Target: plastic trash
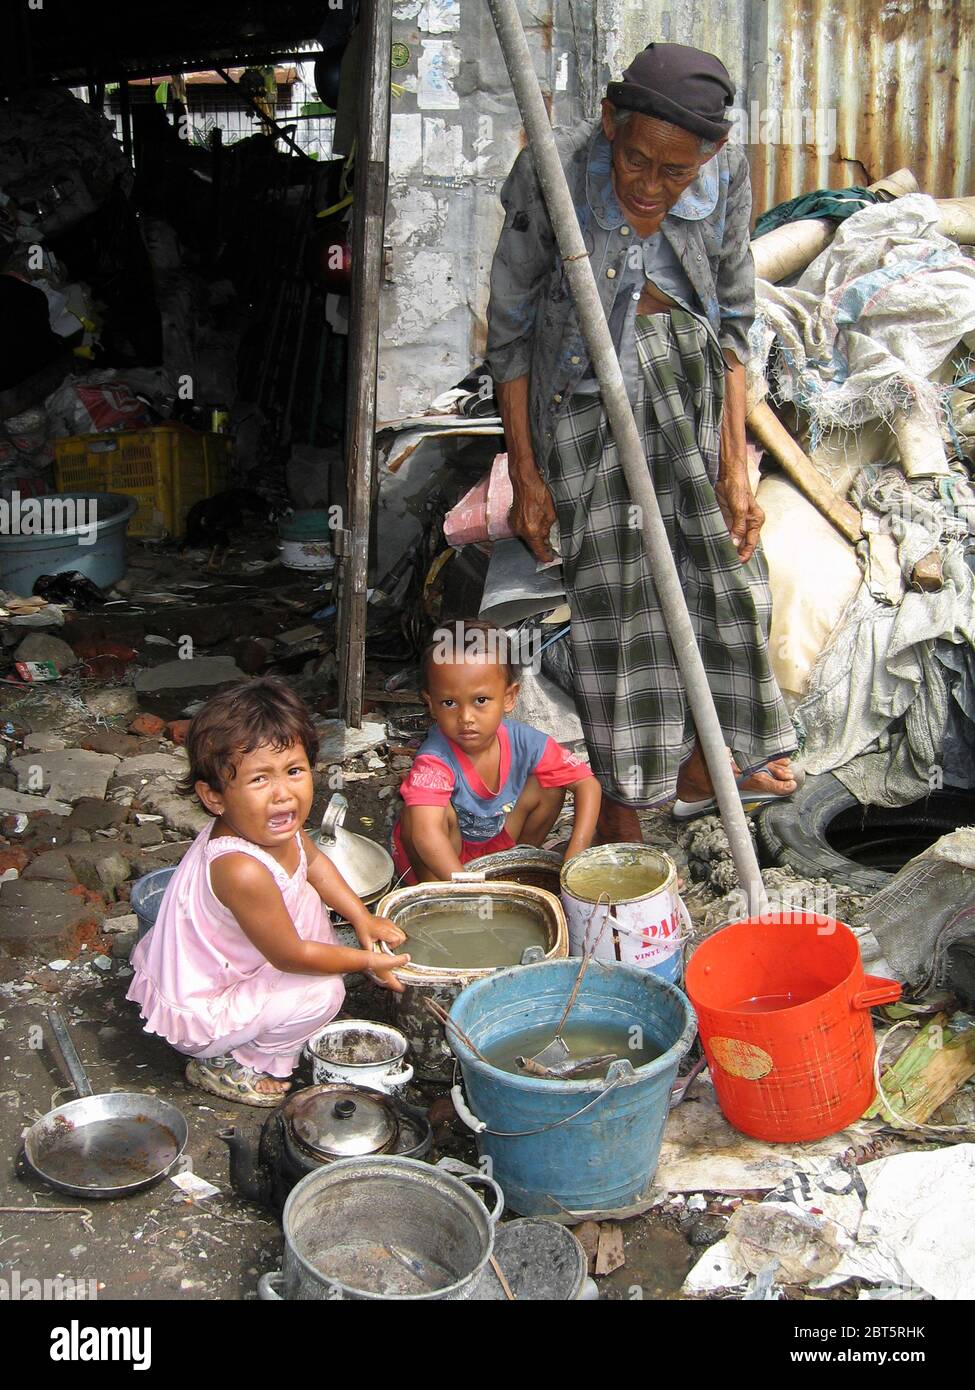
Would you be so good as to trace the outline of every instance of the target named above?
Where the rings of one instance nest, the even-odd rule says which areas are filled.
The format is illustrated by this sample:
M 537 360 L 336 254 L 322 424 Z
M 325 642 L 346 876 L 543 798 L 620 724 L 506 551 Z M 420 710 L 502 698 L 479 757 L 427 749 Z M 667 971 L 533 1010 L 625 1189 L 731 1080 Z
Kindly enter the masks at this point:
M 78 609 L 87 609 L 104 604 L 106 600 L 105 594 L 94 582 L 85 575 L 77 571 L 70 571 L 53 574 L 41 574 L 34 582 L 33 593 L 43 598 L 50 603 L 62 604 Z

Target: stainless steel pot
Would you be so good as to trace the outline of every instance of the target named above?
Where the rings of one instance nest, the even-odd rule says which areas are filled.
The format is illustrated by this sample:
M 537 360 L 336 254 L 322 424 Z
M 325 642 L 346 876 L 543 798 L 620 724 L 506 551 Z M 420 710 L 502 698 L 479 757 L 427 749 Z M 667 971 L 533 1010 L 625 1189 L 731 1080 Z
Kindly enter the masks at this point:
M 493 1252 L 495 1228 L 505 1200 L 496 1182 L 478 1172 L 460 1176 L 413 1159 L 390 1156 L 344 1159 L 311 1173 L 294 1188 L 285 1205 L 282 1219 L 285 1247 L 282 1271 L 263 1276 L 257 1288 L 261 1299 L 454 1301 L 470 1299 Z M 472 1189 L 480 1185 L 494 1195 L 494 1209 L 489 1212 Z

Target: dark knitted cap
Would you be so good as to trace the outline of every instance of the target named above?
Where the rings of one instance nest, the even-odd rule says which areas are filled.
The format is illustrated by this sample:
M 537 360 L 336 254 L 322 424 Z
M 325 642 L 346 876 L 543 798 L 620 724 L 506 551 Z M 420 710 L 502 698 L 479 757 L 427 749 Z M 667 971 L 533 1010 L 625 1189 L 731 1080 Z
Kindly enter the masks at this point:
M 622 81 L 609 83 L 606 97 L 617 108 L 632 110 L 661 120 L 709 140 L 719 141 L 731 131 L 732 123 L 725 118 L 725 109 L 734 100 L 734 85 L 726 68 L 716 56 L 688 46 L 669 43 L 651 43 L 633 61 L 623 74 Z

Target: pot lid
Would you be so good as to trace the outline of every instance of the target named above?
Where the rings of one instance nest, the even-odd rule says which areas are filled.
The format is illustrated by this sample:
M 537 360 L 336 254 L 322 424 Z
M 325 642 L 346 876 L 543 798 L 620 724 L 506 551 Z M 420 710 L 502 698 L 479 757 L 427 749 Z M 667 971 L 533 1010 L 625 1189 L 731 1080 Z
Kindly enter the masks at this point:
M 318 847 L 335 866 L 360 898 L 364 900 L 382 894 L 388 887 L 395 873 L 392 858 L 384 847 L 362 836 L 337 827 L 334 838 L 326 839 L 315 837 Z
M 288 1108 L 288 1123 L 297 1141 L 315 1154 L 328 1158 L 360 1156 L 385 1152 L 395 1143 L 398 1133 L 398 1121 L 386 1097 L 354 1086 L 328 1085 L 306 1089 L 299 1093 Z

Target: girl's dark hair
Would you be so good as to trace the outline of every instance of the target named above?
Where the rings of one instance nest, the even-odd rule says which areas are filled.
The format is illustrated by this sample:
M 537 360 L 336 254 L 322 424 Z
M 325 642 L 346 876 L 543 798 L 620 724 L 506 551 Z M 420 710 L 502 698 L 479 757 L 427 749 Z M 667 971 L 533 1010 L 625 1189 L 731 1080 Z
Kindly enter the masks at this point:
M 319 741 L 306 705 L 295 693 L 277 679 L 263 678 L 240 683 L 211 698 L 191 721 L 186 742 L 190 766 L 178 789 L 185 795 L 192 795 L 196 782 L 203 782 L 218 792 L 235 776 L 236 767 L 242 757 L 265 744 L 277 752 L 297 742 L 304 746 L 310 765 L 314 767 Z
M 506 685 L 516 682 L 520 675 L 520 667 L 514 658 L 515 644 L 505 629 L 496 624 L 482 620 L 458 620 L 453 623 L 442 623 L 433 633 L 422 654 L 420 663 L 421 689 L 427 690 L 431 665 L 445 657 L 451 662 L 464 662 L 466 653 L 487 655 L 495 659 L 504 672 Z

